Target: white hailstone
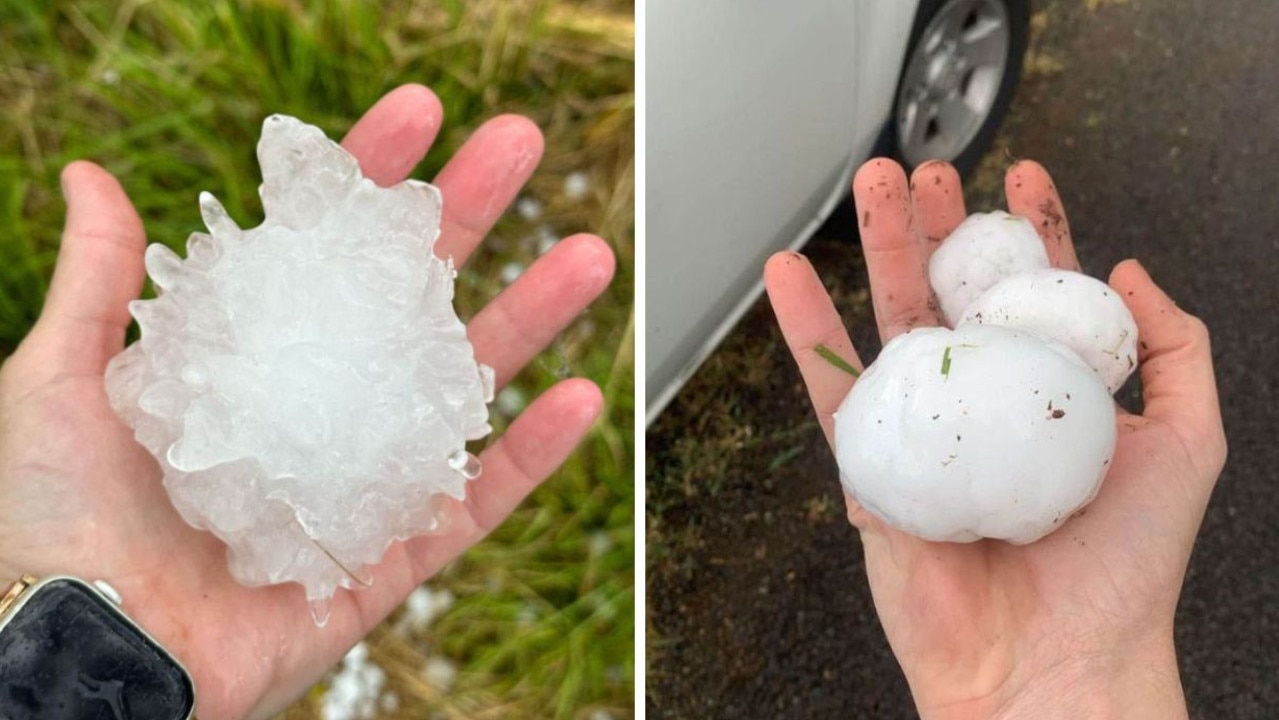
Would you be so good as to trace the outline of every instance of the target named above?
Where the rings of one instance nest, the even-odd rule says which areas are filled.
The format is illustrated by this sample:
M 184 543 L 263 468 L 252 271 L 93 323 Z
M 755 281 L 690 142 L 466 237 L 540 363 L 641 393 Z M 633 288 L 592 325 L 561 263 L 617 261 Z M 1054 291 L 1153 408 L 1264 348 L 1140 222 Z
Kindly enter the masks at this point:
M 523 219 L 527 221 L 532 221 L 537 219 L 542 215 L 543 207 L 539 201 L 530 197 L 521 197 L 516 204 L 516 210 L 518 215 Z
M 508 285 L 515 282 L 525 270 L 525 266 L 521 263 L 512 261 L 504 265 L 500 271 L 500 276 L 503 282 Z
M 456 680 L 458 672 L 455 664 L 446 658 L 436 656 L 432 656 L 427 659 L 423 672 L 424 679 L 435 688 L 445 691 L 450 690 Z
M 557 233 L 548 225 L 543 224 L 537 228 L 537 251 L 539 255 L 546 254 L 558 243 L 560 239 Z
M 380 699 L 380 707 L 383 712 L 388 713 L 393 713 L 399 709 L 399 699 L 396 693 L 387 691 Z
M 999 211 L 988 213 L 974 213 L 958 226 L 932 254 L 929 264 L 929 278 L 948 325 L 953 327 L 963 315 L 968 305 L 1000 281 L 1019 273 L 1048 268 L 1050 264 L 1042 241 L 1028 220 Z
M 1119 294 L 1101 281 L 1080 273 L 1057 269 L 1047 269 L 1013 276 L 998 283 L 970 305 L 959 324 L 977 324 L 996 325 L 1032 331 L 1054 339 L 1068 346 L 1093 368 L 1112 394 L 1120 388 L 1136 367 L 1138 332 L 1135 321 Z
M 344 657 L 340 670 L 331 679 L 321 701 L 321 717 L 325 720 L 371 720 L 376 717 L 378 704 L 386 681 L 386 674 L 380 667 L 369 662 L 367 645 L 360 641 Z
M 567 198 L 571 200 L 581 200 L 586 196 L 590 189 L 590 179 L 588 174 L 582 171 L 574 171 L 565 177 L 564 186 L 564 193 Z
M 361 641 L 355 644 L 343 657 L 343 666 L 350 668 L 358 668 L 362 666 L 367 662 L 369 653 L 365 642 Z
M 589 720 L 615 720 L 614 715 L 608 711 L 603 709 L 597 709 L 592 712 L 589 717 Z
M 437 619 L 449 610 L 455 602 L 455 597 L 452 592 L 446 589 L 437 592 L 424 585 L 417 587 L 405 600 L 405 620 L 409 625 L 418 630 L 426 629 Z
M 995 537 L 1019 544 L 1032 542 L 1052 531 L 1094 497 L 1112 459 L 1116 435 L 1112 398 L 1092 370 L 1069 348 L 1032 333 L 994 326 L 962 325 L 953 331 L 943 328 L 918 329 L 894 338 L 860 377 L 835 414 L 835 444 L 842 485 L 868 511 L 894 527 L 928 540 L 966 542 Z
M 434 186 L 412 180 L 384 189 L 363 177 L 356 160 L 317 128 L 277 114 L 266 119 L 258 152 L 264 180 L 260 192 L 267 219 L 256 228 L 241 230 L 211 195 L 202 193 L 199 203 L 210 234 L 192 234 L 184 260 L 160 244 L 148 247 L 145 262 L 159 297 L 129 305 L 142 330 L 141 339 L 110 362 L 105 382 L 113 407 L 158 461 L 172 502 L 188 524 L 214 533 L 228 545 L 229 570 L 241 583 L 253 586 L 293 581 L 304 585 L 318 624 L 326 620 L 328 600 L 338 588 L 369 584 L 369 572 L 392 542 L 434 530 L 442 498 L 464 498 L 467 481 L 479 474 L 478 460 L 466 453 L 465 443 L 490 433 L 486 404 L 493 396 L 493 371 L 475 362 L 473 349 L 452 306 L 454 271 L 450 261 L 435 257 L 442 198 Z
M 495 406 L 500 413 L 508 418 L 513 418 L 519 414 L 527 405 L 527 399 L 523 391 L 511 384 L 498 393 L 495 402 Z
M 588 548 L 591 555 L 596 556 L 601 556 L 610 550 L 613 544 L 611 538 L 607 532 L 603 531 L 596 531 L 591 534 L 588 540 Z

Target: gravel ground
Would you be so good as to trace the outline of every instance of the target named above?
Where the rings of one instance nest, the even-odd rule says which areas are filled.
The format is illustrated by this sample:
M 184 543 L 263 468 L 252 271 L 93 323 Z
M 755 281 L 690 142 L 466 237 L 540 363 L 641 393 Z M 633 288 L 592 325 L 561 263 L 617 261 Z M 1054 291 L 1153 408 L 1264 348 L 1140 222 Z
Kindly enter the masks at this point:
M 1178 610 L 1177 639 L 1184 683 L 1195 718 L 1271 718 L 1279 707 L 1279 451 L 1272 436 L 1279 396 L 1279 90 L 1279 4 L 1270 0 L 1058 0 L 1039 4 L 1037 41 L 1006 127 L 988 161 L 969 183 L 970 210 L 994 204 L 1007 156 L 1036 158 L 1052 171 L 1067 208 L 1085 270 L 1099 276 L 1124 257 L 1139 257 L 1160 284 L 1211 327 L 1231 456 L 1205 519 Z M 760 302 L 649 432 L 650 652 L 648 711 L 657 718 L 914 718 L 906 686 L 881 634 L 869 597 L 857 537 L 842 518 L 835 472 L 767 306 Z M 866 303 L 865 274 L 857 248 L 837 238 L 816 238 L 807 249 L 845 314 L 866 360 L 877 348 Z

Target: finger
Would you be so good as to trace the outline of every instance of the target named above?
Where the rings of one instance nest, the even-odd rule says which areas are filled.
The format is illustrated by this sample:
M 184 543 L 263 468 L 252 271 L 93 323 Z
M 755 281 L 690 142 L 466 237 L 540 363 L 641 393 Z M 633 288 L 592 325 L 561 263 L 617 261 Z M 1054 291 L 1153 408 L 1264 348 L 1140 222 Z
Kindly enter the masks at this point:
M 817 418 L 833 451 L 833 414 L 856 382 L 854 377 L 816 352 L 817 347 L 824 346 L 860 371 L 862 366 L 849 337 L 824 287 L 807 259 L 797 253 L 781 252 L 771 257 L 765 268 L 765 287 L 784 337 L 798 365 Z M 844 495 L 848 519 L 867 537 L 883 538 L 890 542 L 900 535 L 864 510 L 846 491 Z
M 441 258 L 452 256 L 455 265 L 461 267 L 532 174 L 543 153 L 543 140 L 540 130 L 529 119 L 515 115 L 504 115 L 486 122 L 466 142 L 436 177 L 435 182 L 445 199 L 441 235 L 434 251 Z
M 912 175 L 910 184 L 913 216 L 915 220 L 917 233 L 923 248 L 923 256 L 926 261 L 936 248 L 967 217 L 960 178 L 953 166 L 943 161 L 931 161 L 917 168 Z
M 1078 271 L 1080 267 L 1074 248 L 1068 223 L 1063 206 L 1051 178 L 1045 169 L 1035 161 L 1025 160 L 1013 165 L 1005 175 L 1005 189 L 1010 213 L 1027 218 L 1033 223 L 1045 245 L 1048 256 L 1053 267 Z
M 604 400 L 597 386 L 589 380 L 574 378 L 559 382 L 537 398 L 481 456 L 482 472 L 467 488 L 467 498 L 461 502 L 450 500 L 445 513 L 443 532 L 420 536 L 391 546 L 375 571 L 374 593 L 356 593 L 351 596 L 361 608 L 362 626 L 366 632 L 401 603 L 407 593 L 471 547 L 505 520 L 521 501 L 564 462 L 582 440 L 601 413 Z
M 1156 285 L 1142 266 L 1136 260 L 1125 260 L 1112 271 L 1110 283 L 1120 294 L 1132 313 L 1138 327 L 1140 368 L 1144 395 L 1144 417 L 1169 423 L 1191 448 L 1206 444 L 1224 461 L 1225 443 L 1213 367 L 1209 334 L 1205 325 L 1197 318 L 1184 312 Z
M 940 325 L 940 320 L 927 275 L 927 260 L 913 230 L 907 181 L 904 172 L 896 162 L 884 159 L 874 159 L 861 166 L 854 179 L 853 191 L 860 224 L 862 243 L 870 279 L 870 288 L 880 336 L 884 342 L 915 327 Z
M 41 315 L 31 336 L 46 344 L 60 369 L 100 374 L 111 357 L 121 351 L 131 319 L 127 304 L 139 295 L 144 279 L 143 255 L 146 243 L 143 224 L 123 188 L 111 174 L 93 163 L 77 160 L 62 171 L 62 184 L 67 203 L 67 217 L 55 270 Z
M 597 386 L 588 379 L 574 378 L 559 382 L 539 397 L 481 457 L 483 472 L 464 501 L 475 526 L 470 542 L 474 542 L 498 526 L 524 498 L 563 463 L 583 439 L 603 410 L 603 397 Z
M 504 386 L 523 366 L 543 349 L 607 287 L 613 276 L 615 265 L 613 253 L 603 240 L 592 235 L 575 235 L 559 242 L 482 310 L 467 326 L 478 361 L 494 368 L 498 387 Z
M 820 279 L 806 258 L 794 252 L 782 252 L 772 256 L 765 266 L 764 279 L 769 299 L 786 342 L 798 365 L 815 412 L 828 441 L 833 445 L 833 414 L 854 383 L 855 378 L 845 370 L 839 368 L 817 352 L 818 347 L 823 346 L 859 370 L 862 366 L 845 328 Z
M 400 604 L 410 591 L 470 548 L 509 516 L 519 503 L 568 458 L 600 415 L 604 401 L 598 388 L 588 380 L 577 378 L 562 381 L 543 393 L 510 427 L 507 432 L 481 455 L 482 474 L 469 484 L 465 501 L 448 500 L 443 532 L 419 536 L 391 546 L 374 572 L 374 592 L 348 595 L 360 609 L 360 626 L 365 633 Z
M 421 85 L 412 84 L 402 86 L 388 93 L 364 114 L 349 131 L 342 142 L 342 146 L 358 160 L 363 174 L 381 186 L 393 185 L 406 179 L 434 142 L 442 123 L 443 111 L 438 97 L 429 89 Z

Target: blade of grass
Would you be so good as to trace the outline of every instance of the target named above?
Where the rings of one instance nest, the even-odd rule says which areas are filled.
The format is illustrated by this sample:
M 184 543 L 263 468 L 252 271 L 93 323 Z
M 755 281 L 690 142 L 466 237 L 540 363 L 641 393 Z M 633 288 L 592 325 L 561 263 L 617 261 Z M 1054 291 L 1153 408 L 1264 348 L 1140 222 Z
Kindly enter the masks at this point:
M 855 378 L 859 378 L 861 373 L 856 368 L 825 345 L 817 345 L 813 351 L 833 366 L 849 374 Z

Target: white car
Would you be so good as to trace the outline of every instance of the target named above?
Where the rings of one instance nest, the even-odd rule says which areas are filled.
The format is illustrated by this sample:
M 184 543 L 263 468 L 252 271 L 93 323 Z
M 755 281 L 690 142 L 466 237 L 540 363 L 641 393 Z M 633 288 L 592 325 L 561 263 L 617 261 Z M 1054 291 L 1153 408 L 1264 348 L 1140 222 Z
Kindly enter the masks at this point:
M 1029 32 L 1030 0 L 649 0 L 646 11 L 646 250 L 647 254 L 646 347 L 646 414 L 650 423 L 761 292 L 762 264 L 774 251 L 801 246 L 848 195 L 851 172 L 873 154 L 894 155 L 911 167 L 931 158 L 950 160 L 963 172 L 972 168 L 993 137 L 1017 82 Z

